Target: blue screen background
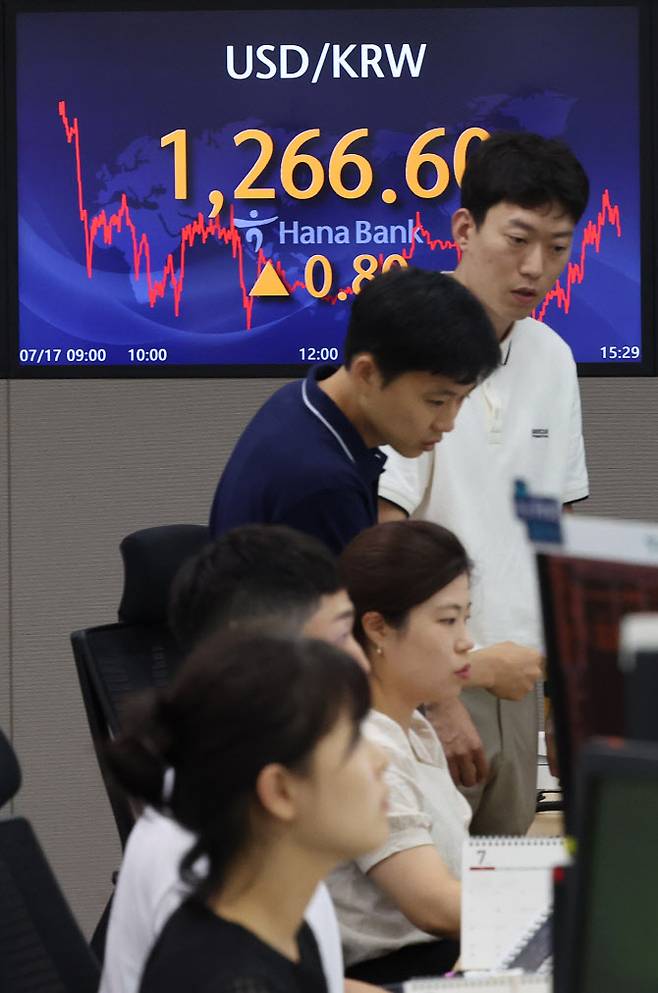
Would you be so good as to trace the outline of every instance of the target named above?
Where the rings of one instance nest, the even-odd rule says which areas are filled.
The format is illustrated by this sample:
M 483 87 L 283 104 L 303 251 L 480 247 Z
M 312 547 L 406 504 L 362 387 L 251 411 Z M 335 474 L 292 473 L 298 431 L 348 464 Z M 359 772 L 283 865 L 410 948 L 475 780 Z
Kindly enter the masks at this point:
M 453 269 L 458 258 L 450 242 L 450 217 L 460 201 L 454 176 L 443 196 L 430 200 L 414 197 L 403 182 L 406 154 L 417 136 L 432 127 L 446 127 L 446 135 L 429 146 L 451 165 L 456 138 L 467 128 L 531 130 L 566 140 L 586 167 L 592 184 L 590 202 L 574 239 L 573 262 L 580 263 L 584 229 L 590 221 L 600 229 L 600 249 L 585 247 L 583 279 L 572 286 L 569 312 L 551 300 L 544 318 L 570 345 L 578 362 L 601 362 L 601 346 L 641 346 L 638 37 L 637 11 L 629 7 L 365 11 L 28 13 L 17 16 L 17 95 L 19 228 L 19 348 L 63 349 L 58 365 L 66 365 L 66 348 L 104 348 L 108 365 L 128 363 L 128 347 L 166 347 L 168 364 L 291 364 L 303 360 L 299 349 L 341 347 L 350 303 L 334 299 L 338 289 L 351 287 L 354 257 L 362 252 L 382 256 L 409 250 L 408 235 L 383 244 L 353 241 L 358 221 L 410 229 L 418 211 L 426 234 L 414 239 L 413 263 L 427 268 Z M 318 126 L 322 137 L 303 147 L 326 164 L 337 140 L 350 129 L 368 127 L 370 136 L 351 148 L 370 159 L 374 172 L 373 190 L 360 200 L 341 200 L 327 185 L 312 201 L 295 200 L 282 190 L 278 169 L 285 146 L 295 134 Z M 172 285 L 150 307 L 144 254 L 139 279 L 135 277 L 132 234 L 125 222 L 106 245 L 100 231 L 93 246 L 91 279 L 87 272 L 84 231 L 80 218 L 74 141 L 68 143 L 58 101 L 65 101 L 69 126 L 78 121 L 82 198 L 91 223 L 101 213 L 118 214 L 124 193 L 137 240 L 149 249 L 152 280 L 161 280 L 169 255 L 178 279 L 181 259 L 181 230 L 209 212 L 208 191 L 219 188 L 226 199 L 218 220 L 231 243 L 215 235 L 185 248 L 185 275 L 177 316 Z M 406 71 L 394 79 L 385 60 L 386 78 L 334 77 L 326 71 L 312 84 L 314 62 L 325 44 L 409 45 L 414 57 L 423 42 L 427 47 L 418 79 Z M 300 45 L 310 54 L 311 69 L 298 79 L 231 79 L 226 71 L 226 45 L 235 46 L 237 69 L 244 68 L 245 45 Z M 332 302 L 315 299 L 299 284 L 287 299 L 244 298 L 258 276 L 258 240 L 262 257 L 279 265 L 289 286 L 303 281 L 305 261 L 316 252 L 326 255 L 333 267 Z M 253 164 L 257 149 L 252 140 L 236 149 L 232 137 L 247 127 L 262 128 L 274 138 L 274 155 L 256 185 L 275 186 L 276 200 L 234 201 L 232 191 Z M 188 130 L 188 200 L 174 200 L 173 147 L 160 148 L 160 137 L 178 128 Z M 295 223 L 347 227 L 349 244 L 293 244 L 290 234 Z M 605 190 L 620 216 L 621 237 L 606 211 L 598 218 Z M 395 205 L 383 204 L 380 192 L 389 186 L 399 193 Z

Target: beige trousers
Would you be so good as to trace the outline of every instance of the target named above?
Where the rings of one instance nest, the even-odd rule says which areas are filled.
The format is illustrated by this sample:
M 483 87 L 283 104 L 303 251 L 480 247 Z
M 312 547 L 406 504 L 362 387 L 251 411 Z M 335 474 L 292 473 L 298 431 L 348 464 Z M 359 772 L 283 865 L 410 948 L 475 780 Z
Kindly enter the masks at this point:
M 473 817 L 470 828 L 471 834 L 484 835 L 504 834 L 517 835 L 525 834 L 534 818 L 536 805 L 537 775 L 538 713 L 537 692 L 531 692 L 521 701 L 500 700 L 484 689 L 470 689 L 462 692 L 461 698 L 468 710 L 481 737 L 489 766 L 488 778 L 476 787 L 462 788 L 461 791 L 472 807 Z

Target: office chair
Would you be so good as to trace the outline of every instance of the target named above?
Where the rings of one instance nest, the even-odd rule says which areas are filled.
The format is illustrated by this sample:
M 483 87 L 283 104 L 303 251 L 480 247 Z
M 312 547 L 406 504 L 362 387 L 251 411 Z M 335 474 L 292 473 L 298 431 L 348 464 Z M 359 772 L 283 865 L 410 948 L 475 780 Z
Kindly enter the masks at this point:
M 93 743 L 123 848 L 136 817 L 124 795 L 115 788 L 106 771 L 103 756 L 105 744 L 120 731 L 123 707 L 128 697 L 143 690 L 166 685 L 181 661 L 181 653 L 166 624 L 169 594 L 172 582 L 182 563 L 201 549 L 210 539 L 208 528 L 200 525 L 172 525 L 141 530 L 125 537 L 120 546 L 124 564 L 124 587 L 119 612 L 120 622 L 77 631 L 71 635 L 74 657 Z
M 89 948 L 74 919 L 29 823 L 23 818 L 0 819 L 0 990 L 4 993 L 95 993 L 100 977 L 99 965 Z M 21 780 L 20 768 L 13 749 L 4 734 L 0 731 L 0 806 L 6 804 L 17 793 Z
M 100 977 L 100 968 L 76 923 L 29 823 L 23 818 L 12 818 L 0 821 L 0 989 L 5 993 L 96 993 Z
M 120 546 L 124 567 L 124 588 L 119 610 L 119 622 L 72 632 L 71 639 L 77 672 L 94 748 L 123 849 L 136 819 L 136 814 L 126 796 L 117 788 L 107 770 L 104 758 L 105 746 L 121 729 L 123 707 L 128 697 L 143 690 L 165 686 L 179 665 L 182 654 L 167 626 L 167 613 L 170 589 L 174 578 L 184 561 L 198 552 L 210 539 L 208 527 L 199 525 L 170 525 L 137 531 L 124 538 Z M 112 899 L 111 895 L 92 936 L 91 947 L 102 962 Z

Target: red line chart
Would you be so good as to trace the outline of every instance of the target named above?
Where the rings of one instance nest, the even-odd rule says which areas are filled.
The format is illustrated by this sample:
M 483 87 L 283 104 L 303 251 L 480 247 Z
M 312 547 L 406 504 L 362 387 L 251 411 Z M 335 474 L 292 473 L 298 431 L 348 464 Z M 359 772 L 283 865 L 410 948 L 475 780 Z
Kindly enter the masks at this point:
M 599 254 L 602 234 L 607 224 L 616 228 L 617 237 L 622 238 L 620 207 L 611 202 L 609 191 L 605 189 L 602 194 L 600 208 L 594 221 L 589 220 L 584 228 L 578 262 L 569 262 L 563 277 L 556 282 L 534 314 L 537 320 L 542 321 L 550 304 L 554 301 L 558 307 L 568 314 L 571 306 L 573 287 L 582 283 L 585 277 L 586 265 L 586 256 L 589 248 L 593 246 L 597 254 Z
M 132 242 L 132 263 L 135 280 L 145 277 L 149 304 L 152 308 L 170 292 L 172 296 L 175 316 L 180 315 L 184 287 L 187 255 L 199 243 L 203 246 L 212 238 L 228 247 L 237 267 L 237 276 L 245 318 L 246 331 L 251 328 L 255 298 L 249 296 L 249 287 L 245 273 L 245 257 L 242 237 L 234 222 L 234 209 L 232 204 L 228 212 L 228 224 L 221 224 L 221 211 L 216 218 L 208 219 L 200 211 L 195 220 L 181 227 L 179 248 L 174 252 L 168 253 L 161 267 L 152 260 L 149 238 L 145 232 L 139 232 L 131 214 L 126 193 L 121 194 L 118 210 L 108 214 L 104 208 L 92 217 L 85 203 L 79 118 L 68 119 L 66 101 L 60 100 L 58 107 L 67 142 L 74 147 L 79 218 L 83 231 L 86 269 L 89 279 L 93 278 L 95 249 L 97 244 L 112 245 L 115 237 L 125 230 Z M 541 321 L 552 302 L 567 315 L 571 307 L 573 287 L 581 284 L 585 277 L 587 254 L 593 248 L 598 254 L 604 227 L 612 226 L 621 238 L 621 219 L 619 206 L 612 203 L 608 189 L 602 192 L 600 208 L 594 220 L 589 220 L 584 228 L 578 262 L 569 262 L 563 278 L 557 281 L 533 315 Z M 409 246 L 402 249 L 401 254 L 406 261 L 414 257 L 417 245 L 424 243 L 431 251 L 456 251 L 458 260 L 460 252 L 455 242 L 434 237 L 417 210 L 414 221 Z M 290 294 L 306 287 L 303 280 L 289 281 L 281 262 L 272 260 L 259 248 L 256 259 L 256 279 L 270 260 Z M 354 293 L 350 284 L 324 299 L 334 305 Z M 382 253 L 378 258 L 381 265 L 385 257 Z

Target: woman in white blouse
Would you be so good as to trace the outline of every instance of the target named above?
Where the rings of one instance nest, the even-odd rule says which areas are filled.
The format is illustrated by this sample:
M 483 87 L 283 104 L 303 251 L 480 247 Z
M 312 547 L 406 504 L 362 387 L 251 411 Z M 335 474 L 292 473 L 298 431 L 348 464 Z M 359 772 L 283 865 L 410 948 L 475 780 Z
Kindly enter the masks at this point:
M 397 983 L 415 976 L 446 972 L 458 957 L 461 900 L 460 867 L 462 843 L 468 832 L 471 808 L 452 782 L 443 750 L 435 731 L 417 708 L 459 693 L 469 674 L 468 652 L 474 647 L 467 630 L 470 605 L 469 561 L 463 546 L 451 532 L 425 521 L 390 522 L 368 529 L 352 541 L 341 557 L 341 571 L 356 611 L 356 634 L 370 659 L 373 708 L 364 726 L 365 735 L 385 749 L 389 760 L 386 776 L 389 787 L 389 839 L 377 850 L 335 870 L 329 883 L 339 917 L 348 976 L 378 984 Z

